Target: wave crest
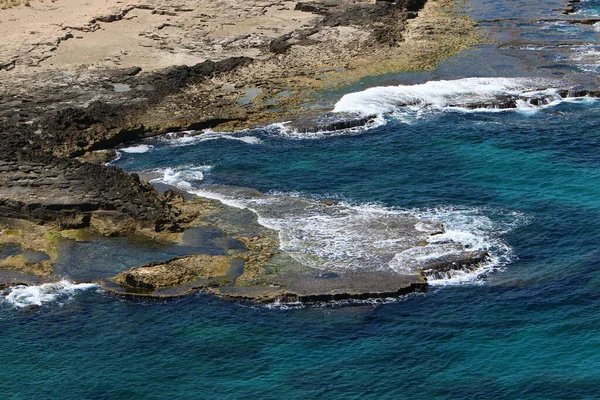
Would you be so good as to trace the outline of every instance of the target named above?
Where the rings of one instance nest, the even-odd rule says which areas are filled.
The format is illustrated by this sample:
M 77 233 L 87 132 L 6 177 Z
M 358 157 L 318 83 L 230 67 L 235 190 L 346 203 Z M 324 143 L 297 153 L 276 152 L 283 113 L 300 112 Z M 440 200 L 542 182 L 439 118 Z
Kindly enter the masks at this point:
M 451 108 L 467 110 L 479 104 L 478 110 L 486 109 L 491 110 L 503 109 L 502 102 L 507 100 L 511 96 L 522 96 L 524 100 L 530 95 L 548 99 L 544 103 L 549 104 L 554 100 L 558 101 L 560 97 L 555 89 L 539 89 L 546 88 L 551 84 L 547 80 L 528 78 L 464 78 L 466 79 L 432 81 L 416 85 L 405 85 L 385 87 L 376 87 L 345 95 L 335 105 L 333 112 L 355 113 L 383 115 L 397 114 L 401 109 L 417 112 L 426 108 L 439 110 Z M 516 109 L 531 108 L 533 104 L 525 100 L 519 103 L 517 99 L 511 99 L 511 107 Z M 499 103 L 498 107 L 494 107 L 495 103 Z

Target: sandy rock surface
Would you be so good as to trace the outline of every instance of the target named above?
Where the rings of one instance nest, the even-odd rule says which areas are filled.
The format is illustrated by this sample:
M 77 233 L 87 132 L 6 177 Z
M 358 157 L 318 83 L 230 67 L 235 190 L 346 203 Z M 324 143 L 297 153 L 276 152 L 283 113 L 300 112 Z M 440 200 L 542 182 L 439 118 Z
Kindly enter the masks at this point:
M 295 10 L 297 1 L 220 0 L 187 0 L 183 2 L 173 2 L 164 0 L 128 1 L 109 0 L 98 2 L 87 0 L 32 0 L 29 6 L 19 6 L 0 11 L 0 26 L 3 33 L 3 45 L 0 51 L 0 65 L 7 69 L 20 66 L 35 66 L 72 71 L 83 65 L 98 67 L 117 67 L 134 64 L 148 71 L 183 64 L 192 65 L 208 59 L 215 61 L 233 56 L 257 57 L 263 55 L 273 38 L 282 36 L 303 28 L 312 27 L 321 16 L 305 11 Z M 339 3 L 374 3 L 374 0 L 339 1 Z

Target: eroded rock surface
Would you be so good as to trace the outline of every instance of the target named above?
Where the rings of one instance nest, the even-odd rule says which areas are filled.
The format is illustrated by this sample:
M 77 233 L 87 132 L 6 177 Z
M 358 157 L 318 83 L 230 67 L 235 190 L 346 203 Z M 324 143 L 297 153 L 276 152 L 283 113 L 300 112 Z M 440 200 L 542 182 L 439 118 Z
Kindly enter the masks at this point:
M 420 290 L 426 282 L 416 268 L 404 277 L 382 275 L 366 283 L 364 273 L 340 271 L 328 276 L 282 252 L 277 232 L 259 226 L 252 211 L 230 209 L 207 200 L 186 201 L 174 191 L 161 194 L 137 176 L 101 164 L 111 152 L 97 153 L 122 143 L 165 132 L 209 128 L 232 129 L 308 113 L 303 105 L 317 90 L 356 81 L 359 77 L 401 70 L 430 68 L 440 60 L 479 41 L 472 21 L 452 11 L 453 1 L 400 0 L 396 1 L 356 0 L 277 1 L 191 0 L 175 3 L 165 0 L 147 0 L 90 2 L 82 0 L 46 2 L 31 0 L 30 7 L 18 6 L 0 12 L 3 40 L 0 56 L 0 224 L 3 245 L 19 244 L 48 255 L 49 259 L 32 263 L 13 255 L 3 258 L 1 268 L 13 267 L 42 276 L 51 275 L 58 240 L 75 239 L 83 228 L 108 236 L 141 233 L 157 239 L 177 240 L 179 232 L 195 223 L 214 224 L 245 245 L 247 251 L 230 255 L 243 264 L 243 269 L 233 274 L 230 259 L 198 255 L 132 270 L 116 279 L 125 286 L 152 291 L 194 284 L 199 279 L 211 280 L 198 286 L 225 296 L 259 300 L 352 297 Z M 367 124 L 372 117 L 356 116 L 334 120 L 326 117 L 298 122 L 297 126 L 307 131 L 350 128 Z
M 141 267 L 137 267 L 121 273 L 116 276 L 113 280 L 117 283 L 128 286 L 133 288 L 154 290 L 169 287 L 178 286 L 201 279 L 206 281 L 206 285 L 210 285 L 210 279 L 219 278 L 225 279 L 228 271 L 230 258 L 225 256 L 214 256 L 202 254 L 198 254 L 174 259 L 164 263 L 153 263 Z
M 176 4 L 163 0 L 124 4 L 112 0 L 92 7 L 82 1 L 45 3 L 33 0 L 30 7 L 18 7 L 0 12 L 0 22 L 7 31 L 0 55 L 0 65 L 11 65 L 0 71 L 0 132 L 28 134 L 28 139 L 40 137 L 40 143 L 55 155 L 70 157 L 161 132 L 214 127 L 243 127 L 304 112 L 297 106 L 308 98 L 313 90 L 354 80 L 361 76 L 398 70 L 426 68 L 455 51 L 477 42 L 467 19 L 445 12 L 452 3 L 448 0 L 426 4 L 423 0 L 389 1 L 318 1 L 307 3 L 292 1 L 226 1 L 190 0 Z M 260 93 L 247 103 L 240 102 L 251 88 Z M 461 32 L 460 37 L 448 34 L 453 28 Z M 410 19 L 420 9 L 423 17 Z M 48 25 L 47 20 L 59 21 Z
M 111 211 L 129 216 L 137 221 L 146 229 L 153 231 L 177 229 L 176 214 L 164 199 L 147 183 L 142 183 L 136 175 L 128 174 L 117 168 L 80 162 L 61 158 L 28 148 L 29 143 L 14 139 L 11 135 L 2 135 L 3 145 L 0 150 L 0 214 L 4 217 L 24 219 L 38 223 L 54 223 L 65 229 L 89 226 L 92 214 L 98 211 Z

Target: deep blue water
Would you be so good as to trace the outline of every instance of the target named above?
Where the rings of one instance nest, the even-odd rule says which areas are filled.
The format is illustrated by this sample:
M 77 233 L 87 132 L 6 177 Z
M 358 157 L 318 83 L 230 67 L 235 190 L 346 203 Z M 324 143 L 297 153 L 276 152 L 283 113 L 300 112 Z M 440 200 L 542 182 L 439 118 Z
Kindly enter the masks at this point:
M 419 210 L 426 214 L 438 210 L 457 210 L 502 227 L 488 232 L 510 248 L 515 258 L 506 266 L 466 284 L 433 287 L 429 292 L 386 304 L 327 305 L 292 309 L 261 307 L 227 301 L 201 294 L 168 301 L 135 301 L 119 299 L 93 289 L 72 292 L 36 309 L 21 309 L 0 300 L 0 353 L 6 355 L 0 371 L 0 391 L 8 398 L 119 398 L 296 399 L 319 398 L 370 399 L 429 398 L 454 399 L 510 398 L 529 399 L 596 399 L 600 385 L 600 196 L 600 101 L 579 101 L 527 112 L 469 112 L 430 109 L 409 122 L 388 116 L 386 125 L 359 133 L 317 138 L 288 138 L 271 128 L 228 135 L 243 141 L 223 137 L 181 145 L 158 138 L 144 143 L 155 147 L 143 154 L 124 154 L 116 164 L 128 170 L 153 171 L 169 168 L 184 172 L 200 166 L 211 166 L 193 185 L 227 184 L 310 197 L 342 199 L 353 204 L 376 203 L 383 207 Z M 481 63 L 491 49 L 485 46 L 448 61 L 423 79 L 454 77 L 469 61 Z M 517 50 L 499 50 L 494 54 L 517 70 L 530 61 Z M 512 14 L 508 2 L 494 2 L 493 15 Z M 141 251 L 131 246 L 115 262 L 126 264 L 127 252 Z M 483 2 L 471 12 L 483 19 Z M 402 75 L 381 79 L 403 84 Z M 403 83 L 413 83 L 416 75 L 409 75 Z M 588 72 L 576 67 L 575 77 Z M 112 272 L 113 266 L 98 268 Z M 84 262 L 93 265 L 93 256 Z

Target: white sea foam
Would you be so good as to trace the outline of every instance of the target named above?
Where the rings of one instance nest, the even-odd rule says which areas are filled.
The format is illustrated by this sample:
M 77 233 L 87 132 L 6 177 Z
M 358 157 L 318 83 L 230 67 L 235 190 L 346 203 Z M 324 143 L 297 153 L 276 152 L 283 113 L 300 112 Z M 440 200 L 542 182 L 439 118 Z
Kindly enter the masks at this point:
M 424 109 L 441 110 L 453 106 L 458 109 L 462 105 L 468 109 L 468 105 L 494 100 L 503 96 L 517 96 L 549 85 L 548 81 L 530 78 L 467 78 L 454 80 L 430 81 L 426 83 L 417 85 L 404 85 L 389 87 L 376 87 L 343 96 L 335 106 L 334 112 L 353 112 L 368 115 L 416 114 Z
M 586 44 L 588 45 L 575 46 L 571 49 L 572 53 L 571 57 L 571 61 L 579 68 L 583 71 L 588 72 L 596 72 L 600 71 L 600 46 L 593 44 Z
M 46 303 L 58 302 L 63 303 L 73 297 L 77 292 L 98 287 L 98 285 L 88 283 L 76 284 L 63 279 L 62 281 L 54 283 L 50 283 L 34 286 L 23 286 L 21 285 L 8 288 L 1 297 L 7 302 L 18 308 L 33 306 L 40 306 Z
M 133 146 L 119 149 L 119 151 L 127 153 L 138 154 L 140 154 L 145 153 L 149 151 L 154 147 L 151 145 L 141 144 L 139 145 Z
M 111 160 L 108 162 L 104 163 L 105 166 L 112 166 L 122 158 L 122 154 L 120 151 L 116 150 L 115 151 L 115 158 Z
M 519 212 L 501 210 L 449 207 L 439 207 L 415 211 L 416 215 L 422 218 L 437 220 L 443 222 L 445 229 L 443 234 L 434 236 L 429 243 L 434 245 L 438 243 L 444 245 L 440 248 L 448 254 L 453 254 L 453 248 L 443 244 L 449 241 L 457 242 L 473 251 L 486 251 L 489 255 L 489 259 L 476 270 L 471 272 L 462 270 L 452 271 L 450 275 L 442 279 L 429 279 L 429 285 L 446 285 L 478 282 L 481 276 L 491 271 L 501 269 L 513 261 L 516 257 L 512 248 L 501 237 L 519 226 L 525 225 L 530 221 L 526 215 Z
M 168 133 L 161 138 L 172 146 L 188 146 L 203 142 L 222 139 L 240 141 L 250 145 L 258 145 L 263 144 L 263 140 L 255 134 L 259 131 L 263 135 L 274 137 L 280 137 L 288 139 L 302 140 L 309 139 L 321 139 L 334 136 L 344 136 L 357 135 L 384 125 L 388 122 L 383 116 L 378 116 L 364 125 L 351 128 L 335 130 L 322 130 L 315 132 L 301 132 L 289 125 L 290 121 L 273 123 L 260 128 L 226 132 L 216 132 L 209 129 L 199 133 L 195 131 L 190 131 L 175 133 Z
M 590 43 L 588 44 L 576 45 L 566 44 L 551 46 L 523 46 L 518 48 L 525 50 L 533 50 L 537 51 L 541 50 L 564 49 L 568 50 L 569 54 L 567 59 L 569 64 L 577 67 L 584 72 L 600 72 L 600 47 L 598 44 Z M 592 26 L 595 31 L 600 32 L 600 23 L 597 23 Z
M 377 115 L 376 117 L 364 125 L 350 128 L 334 130 L 321 130 L 314 132 L 301 132 L 291 127 L 286 123 L 271 125 L 267 128 L 271 128 L 270 133 L 282 137 L 290 139 L 297 139 L 301 140 L 308 139 L 322 139 L 337 136 L 347 136 L 358 135 L 370 130 L 386 125 L 387 122 L 383 115 Z
M 295 302 L 283 303 L 279 300 L 275 300 L 274 302 L 258 306 L 254 305 L 249 306 L 252 308 L 263 308 L 282 311 L 295 310 L 307 307 L 304 303 L 299 302 Z
M 544 50 L 550 48 L 549 46 L 540 46 L 528 45 L 526 46 L 522 46 L 516 47 L 521 50 L 535 51 L 539 51 Z
M 163 136 L 163 140 L 166 140 L 169 144 L 179 146 L 185 146 L 207 141 L 217 140 L 222 139 L 240 141 L 247 144 L 254 145 L 262 144 L 262 140 L 260 138 L 247 134 L 252 131 L 247 129 L 233 132 L 216 132 L 208 129 L 199 134 L 195 131 L 188 131 L 177 133 L 171 133 Z
M 549 30 L 555 33 L 559 32 L 563 35 L 571 36 L 580 35 L 581 33 L 581 28 L 573 24 L 569 23 L 569 21 L 539 21 L 538 24 L 540 24 L 542 30 Z
M 522 214 L 492 210 L 449 208 L 416 209 L 410 210 L 390 208 L 371 204 L 353 205 L 341 202 L 334 206 L 324 207 L 317 201 L 300 197 L 296 194 L 277 194 L 263 195 L 251 189 L 228 187 L 215 187 L 193 188 L 193 181 L 197 181 L 211 167 L 203 166 L 175 170 L 170 168 L 163 170 L 163 177 L 155 180 L 175 186 L 201 196 L 218 200 L 229 206 L 250 210 L 257 214 L 259 224 L 278 231 L 281 247 L 300 263 L 324 270 L 369 268 L 375 270 L 390 268 L 401 274 L 412 272 L 426 262 L 462 252 L 464 246 L 470 251 L 487 251 L 491 257 L 474 272 L 452 271 L 446 279 L 431 280 L 430 284 L 439 285 L 474 281 L 484 273 L 508 265 L 514 257 L 511 247 L 502 240 L 501 236 L 527 220 Z M 415 217 L 413 226 L 407 229 L 414 229 L 413 234 L 428 244 L 406 248 L 406 225 L 401 225 L 408 215 Z M 440 228 L 435 222 L 443 223 L 444 234 L 431 235 Z M 496 215 L 494 221 L 487 214 Z
M 514 257 L 512 250 L 502 239 L 502 235 L 524 221 L 524 217 L 517 213 L 509 213 L 489 210 L 501 220 L 494 221 L 479 209 L 440 208 L 423 210 L 403 210 L 369 204 L 353 205 L 343 203 L 333 206 L 324 207 L 315 201 L 290 196 L 262 195 L 255 191 L 220 187 L 208 187 L 191 191 L 198 195 L 218 200 L 232 207 L 248 209 L 256 213 L 260 224 L 279 232 L 281 248 L 299 262 L 314 268 L 327 270 L 352 269 L 368 269 L 373 270 L 392 269 L 400 274 L 410 274 L 427 262 L 463 252 L 465 245 L 469 251 L 487 251 L 490 255 L 488 261 L 472 272 L 452 271 L 446 279 L 431 280 L 435 285 L 473 281 L 484 273 L 507 265 Z M 442 223 L 445 228 L 444 234 L 432 235 L 441 228 L 436 222 Z M 414 216 L 412 226 L 406 224 Z M 426 245 L 413 243 L 425 241 Z
M 192 188 L 194 184 L 204 180 L 204 174 L 213 168 L 210 166 L 181 166 L 177 168 L 168 168 L 153 170 L 154 173 L 162 174 L 162 176 L 151 180 L 150 183 L 162 183 L 177 187 L 183 190 L 188 190 Z

